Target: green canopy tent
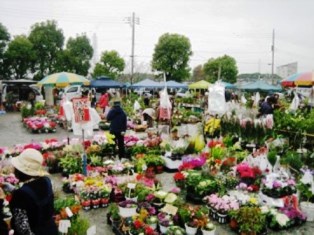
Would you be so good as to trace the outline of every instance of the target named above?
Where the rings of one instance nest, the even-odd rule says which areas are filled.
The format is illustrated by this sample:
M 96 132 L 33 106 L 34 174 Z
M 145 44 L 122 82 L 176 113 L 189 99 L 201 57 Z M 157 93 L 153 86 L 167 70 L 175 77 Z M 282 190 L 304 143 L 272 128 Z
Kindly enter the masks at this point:
M 191 89 L 208 89 L 208 87 L 209 87 L 211 83 L 208 82 L 204 80 L 202 80 L 197 82 L 196 82 L 189 85 L 188 88 Z

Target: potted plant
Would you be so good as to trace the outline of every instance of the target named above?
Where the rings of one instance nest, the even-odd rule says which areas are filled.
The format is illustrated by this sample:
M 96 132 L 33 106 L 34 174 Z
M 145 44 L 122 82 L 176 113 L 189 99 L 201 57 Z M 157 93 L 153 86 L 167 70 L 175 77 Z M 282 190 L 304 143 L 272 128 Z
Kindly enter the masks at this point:
M 119 208 L 117 204 L 115 203 L 110 203 L 108 207 L 108 218 L 109 218 L 108 222 L 110 225 L 111 223 L 113 227 L 118 228 L 120 226 L 121 222 L 121 217 L 119 212 Z
M 237 210 L 233 210 L 229 212 L 229 214 L 233 220 L 234 218 L 238 225 L 238 229 L 241 234 L 242 235 L 255 235 L 261 232 L 262 232 L 265 227 L 266 222 L 266 218 L 265 214 L 262 213 L 260 208 L 259 207 L 251 206 L 243 206 Z
M 120 216 L 126 218 L 126 217 L 130 217 L 136 214 L 137 205 L 136 202 L 135 202 L 131 200 L 127 200 L 123 201 L 118 204 L 119 206 L 119 212 Z
M 101 188 L 99 191 L 100 203 L 102 207 L 107 207 L 109 202 L 110 192 L 111 192 L 111 188 L 104 186 L 106 187 Z
M 90 194 L 91 202 L 91 206 L 92 204 L 93 209 L 96 209 L 100 207 L 101 200 L 99 196 L 99 193 L 97 188 L 95 188 L 95 190 L 94 188 Z
M 91 199 L 90 194 L 87 190 L 83 190 L 80 194 L 80 201 L 82 206 L 84 210 L 90 210 L 91 208 Z
M 213 223 L 209 222 L 207 223 L 202 227 L 201 228 L 202 234 L 205 235 L 215 235 L 216 230 L 216 226 Z
M 297 187 L 300 194 L 300 204 L 301 210 L 305 213 L 307 217 L 307 221 L 314 221 L 314 194 L 312 185 L 314 184 L 312 172 L 308 169 L 304 170 L 303 169 L 304 174 L 299 183 Z
M 156 230 L 157 226 L 157 222 L 158 222 L 157 216 L 149 216 L 146 220 L 146 222 L 149 226 L 155 230 Z
M 173 225 L 169 227 L 166 233 L 166 235 L 185 235 L 187 234 L 185 230 L 182 228 L 178 226 Z
M 159 214 L 158 212 L 157 219 L 158 217 L 160 231 L 162 234 L 166 234 L 167 232 L 167 231 L 172 224 L 173 226 L 173 217 L 170 215 L 164 212 L 160 212 Z

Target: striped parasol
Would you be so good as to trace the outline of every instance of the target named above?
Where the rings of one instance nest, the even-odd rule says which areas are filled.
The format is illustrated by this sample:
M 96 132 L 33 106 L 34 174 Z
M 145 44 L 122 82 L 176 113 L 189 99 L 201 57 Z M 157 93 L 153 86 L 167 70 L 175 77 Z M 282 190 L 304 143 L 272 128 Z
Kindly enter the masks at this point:
M 303 73 L 297 73 L 292 75 L 286 79 L 285 79 L 281 81 L 281 85 L 284 87 L 304 86 L 310 86 L 314 85 L 314 72 L 307 72 Z
M 89 85 L 90 83 L 90 81 L 84 77 L 83 76 L 72 73 L 64 72 L 59 72 L 61 73 L 57 73 L 49 75 L 44 78 L 40 81 L 38 83 L 39 85 L 50 86 L 54 86 L 62 88 L 67 86 L 70 85 Z

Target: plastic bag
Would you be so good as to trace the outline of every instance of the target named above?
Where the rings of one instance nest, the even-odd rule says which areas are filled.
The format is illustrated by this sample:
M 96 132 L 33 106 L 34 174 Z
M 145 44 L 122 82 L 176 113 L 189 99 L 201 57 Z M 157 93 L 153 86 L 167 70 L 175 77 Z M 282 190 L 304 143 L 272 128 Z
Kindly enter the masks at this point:
M 300 100 L 298 95 L 295 91 L 294 94 L 294 99 L 293 99 L 291 104 L 289 108 L 289 110 L 294 111 L 296 111 L 297 110 L 300 103 Z
M 221 116 L 224 115 L 227 109 L 226 105 L 225 94 L 225 88 L 219 81 L 212 86 L 209 87 L 208 102 L 208 112 L 209 114 Z
M 138 101 L 137 100 L 134 102 L 134 106 L 133 107 L 135 112 L 139 110 L 140 108 L 141 110 L 141 107 Z

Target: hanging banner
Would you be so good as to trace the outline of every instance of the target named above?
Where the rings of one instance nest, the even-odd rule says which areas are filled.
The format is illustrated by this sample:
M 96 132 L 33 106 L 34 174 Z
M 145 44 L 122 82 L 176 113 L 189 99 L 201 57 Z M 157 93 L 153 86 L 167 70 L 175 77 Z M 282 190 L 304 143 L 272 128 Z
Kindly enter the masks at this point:
M 74 119 L 76 123 L 87 122 L 91 120 L 89 110 L 89 102 L 87 98 L 76 98 L 72 99 L 74 114 Z

